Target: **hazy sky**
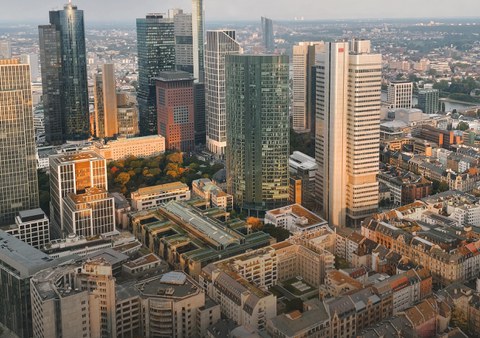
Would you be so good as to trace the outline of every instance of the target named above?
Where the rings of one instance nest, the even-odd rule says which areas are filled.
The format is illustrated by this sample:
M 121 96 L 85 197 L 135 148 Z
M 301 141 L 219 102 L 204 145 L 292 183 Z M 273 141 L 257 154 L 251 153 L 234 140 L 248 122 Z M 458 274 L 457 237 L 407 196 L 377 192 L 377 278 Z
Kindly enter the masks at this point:
M 465 17 L 480 16 L 480 0 L 403 0 L 399 1 L 385 0 L 204 0 L 207 20 L 224 20 L 257 19 L 263 15 L 276 19 L 292 19 L 296 16 L 310 19 L 400 18 L 419 17 Z M 128 21 L 143 16 L 148 12 L 165 12 L 170 8 L 177 7 L 182 8 L 187 12 L 191 12 L 191 1 L 187 0 L 75 0 L 75 4 L 85 11 L 85 17 L 87 21 Z M 48 10 L 63 8 L 63 0 L 0 0 L 0 22 L 48 22 Z

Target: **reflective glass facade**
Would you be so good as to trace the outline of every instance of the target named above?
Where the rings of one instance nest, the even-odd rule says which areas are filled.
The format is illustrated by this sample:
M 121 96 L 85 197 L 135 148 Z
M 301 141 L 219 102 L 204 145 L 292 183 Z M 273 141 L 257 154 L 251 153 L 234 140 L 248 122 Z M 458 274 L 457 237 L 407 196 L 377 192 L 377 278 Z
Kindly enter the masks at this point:
M 50 11 L 50 25 L 44 26 L 39 26 L 40 48 L 40 54 L 45 112 L 46 136 L 48 142 L 55 143 L 61 143 L 67 140 L 83 140 L 89 138 L 89 111 L 85 40 L 83 11 L 70 3 L 64 6 L 64 10 Z
M 138 55 L 139 85 L 137 97 L 139 109 L 139 123 L 141 135 L 152 135 L 157 134 L 157 111 L 155 81 L 154 78 L 162 71 L 171 71 L 175 70 L 175 45 L 174 20 L 166 18 L 159 14 L 148 14 L 145 19 L 137 19 L 137 41 Z
M 226 150 L 227 172 L 227 184 L 228 192 L 234 196 L 234 201 L 239 209 L 247 211 L 251 215 L 262 216 L 265 211 L 283 206 L 288 203 L 289 189 L 289 173 L 288 169 L 289 149 L 289 70 L 288 57 L 284 55 L 279 56 L 267 55 L 226 55 L 226 108 L 227 146 Z

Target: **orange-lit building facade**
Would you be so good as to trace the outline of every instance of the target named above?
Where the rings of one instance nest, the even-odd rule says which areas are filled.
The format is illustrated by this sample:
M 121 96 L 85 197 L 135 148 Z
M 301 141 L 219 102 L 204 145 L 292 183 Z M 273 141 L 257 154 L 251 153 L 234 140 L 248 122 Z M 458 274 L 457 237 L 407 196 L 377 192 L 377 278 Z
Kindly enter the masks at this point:
M 165 137 L 166 150 L 176 150 L 184 152 L 190 152 L 194 150 L 195 133 L 194 132 L 194 86 L 193 88 L 194 79 L 190 73 L 179 71 L 174 72 L 161 72 L 156 79 L 157 107 L 158 119 L 158 134 Z

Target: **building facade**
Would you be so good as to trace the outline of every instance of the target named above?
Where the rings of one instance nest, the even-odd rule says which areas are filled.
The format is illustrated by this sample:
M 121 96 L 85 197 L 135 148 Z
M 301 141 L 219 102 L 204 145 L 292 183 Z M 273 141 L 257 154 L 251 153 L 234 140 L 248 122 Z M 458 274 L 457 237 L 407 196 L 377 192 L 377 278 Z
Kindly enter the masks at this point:
M 206 39 L 205 58 L 205 81 L 206 125 L 207 149 L 218 157 L 224 157 L 226 145 L 226 133 L 225 78 L 225 55 L 230 54 L 237 54 L 241 53 L 241 48 L 239 44 L 235 39 L 235 31 L 220 31 L 207 31 Z
M 420 109 L 422 109 L 423 112 L 427 114 L 433 114 L 439 111 L 439 90 L 437 89 L 423 89 L 418 91 L 418 105 Z
M 150 136 L 125 138 L 118 138 L 114 140 L 106 142 L 94 142 L 93 150 L 108 161 L 115 161 L 126 158 L 130 156 L 133 156 L 141 158 L 158 156 L 165 152 L 165 138 L 160 135 L 154 135 Z
M 165 141 L 166 149 L 184 152 L 193 152 L 195 145 L 195 131 L 194 127 L 195 123 L 194 108 L 194 79 L 189 73 L 180 71 L 174 72 L 160 72 L 158 77 L 155 78 L 156 82 L 158 117 L 158 134 L 165 137 Z
M 227 170 L 227 192 L 233 195 L 234 201 L 238 208 L 246 211 L 252 215 L 260 215 L 267 210 L 283 206 L 288 203 L 289 191 L 289 180 L 288 161 L 289 153 L 288 56 L 248 55 L 226 55 L 226 90 L 227 150 L 226 154 Z
M 387 97 L 390 109 L 396 109 L 400 108 L 411 109 L 413 106 L 413 83 L 406 81 L 392 81 L 388 87 Z
M 39 26 L 40 50 L 40 58 L 42 74 L 43 98 L 45 110 L 45 117 L 46 139 L 48 143 L 60 144 L 68 140 L 86 140 L 89 136 L 89 109 L 85 38 L 83 12 L 70 2 L 66 4 L 63 10 L 50 11 L 50 25 Z
M 156 83 L 154 79 L 161 71 L 171 71 L 175 70 L 175 43 L 174 20 L 166 17 L 162 14 L 147 14 L 146 18 L 137 19 L 137 37 L 139 80 L 139 84 L 137 97 L 139 108 L 140 134 L 143 136 L 157 134 L 157 114 Z
M 194 71 L 193 75 L 197 82 L 204 83 L 204 41 L 205 32 L 204 28 L 205 24 L 204 13 L 204 7 L 203 0 L 192 0 L 192 22 L 193 44 L 193 65 Z
M 29 65 L 21 64 L 16 60 L 0 60 L 0 118 L 1 122 L 0 127 L 0 156 L 2 160 L 2 174 L 0 178 L 0 225 L 9 225 L 14 223 L 15 216 L 18 211 L 33 209 L 39 207 L 39 198 L 36 165 L 36 154 L 32 107 L 32 100 Z
M 177 13 L 173 17 L 174 22 L 175 44 L 175 58 L 176 70 L 184 71 L 193 74 L 193 43 L 192 20 L 192 14 L 183 13 L 183 10 L 179 9 Z
M 6 233 L 12 235 L 37 249 L 42 250 L 50 241 L 49 220 L 45 214 L 41 209 L 37 208 L 37 209 L 21 211 L 18 214 L 15 218 L 15 223 L 16 224 L 4 229 Z
M 263 47 L 264 47 L 266 52 L 273 52 L 275 48 L 274 34 L 273 29 L 273 20 L 265 17 L 261 17 L 261 28 L 262 32 Z
M 190 189 L 186 184 L 179 182 L 176 182 L 167 184 L 141 188 L 131 194 L 132 206 L 135 210 L 142 210 L 156 208 L 162 204 L 174 200 L 189 200 L 191 196 Z
M 379 128 L 381 96 L 381 55 L 370 53 L 370 41 L 360 40 L 353 40 L 350 47 L 348 42 L 329 43 L 325 47 L 325 51 L 318 56 L 319 64 L 317 71 L 317 122 L 315 155 L 318 166 L 315 189 L 317 198 L 322 215 L 334 226 L 354 225 L 378 209 L 378 183 L 376 177 L 379 165 L 379 157 L 378 153 L 380 132 Z
M 114 69 L 114 64 L 103 64 L 100 71 L 99 69 L 95 75 L 94 88 L 95 116 L 94 123 L 95 121 L 95 136 L 99 138 L 111 138 L 118 134 L 118 123 L 117 104 L 116 83 Z
M 293 46 L 293 56 L 292 60 L 293 68 L 292 97 L 292 127 L 297 132 L 310 132 L 312 129 L 315 122 L 315 112 L 313 111 L 312 99 L 314 98 L 312 82 L 312 70 L 315 64 L 315 60 L 316 50 L 320 51 L 323 47 L 323 42 L 301 42 L 297 45 Z
M 118 134 L 119 136 L 130 137 L 138 136 L 139 132 L 139 124 L 138 109 L 137 105 L 136 100 L 130 93 L 123 92 L 119 92 L 117 95 L 117 116 Z

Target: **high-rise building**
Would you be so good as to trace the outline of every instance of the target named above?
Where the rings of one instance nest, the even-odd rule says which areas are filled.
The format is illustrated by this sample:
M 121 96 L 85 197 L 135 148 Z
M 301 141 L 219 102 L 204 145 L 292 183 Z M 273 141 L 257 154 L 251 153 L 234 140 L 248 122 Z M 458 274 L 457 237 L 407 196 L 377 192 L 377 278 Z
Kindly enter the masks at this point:
M 70 154 L 61 154 L 50 156 L 50 190 L 51 194 L 50 209 L 50 216 L 53 233 L 58 236 L 61 236 L 63 231 L 67 230 L 65 224 L 65 215 L 66 211 L 65 206 L 67 195 L 72 194 L 78 195 L 86 193 L 88 188 L 97 188 L 107 190 L 108 188 L 107 183 L 106 160 L 94 152 L 89 151 Z
M 264 47 L 267 52 L 273 52 L 275 48 L 274 36 L 273 27 L 273 21 L 270 19 L 265 17 L 261 17 L 262 38 L 263 44 Z
M 437 89 L 423 89 L 418 91 L 418 104 L 419 108 L 423 110 L 424 113 L 429 114 L 433 114 L 439 111 L 439 90 Z
M 127 92 L 118 92 L 117 95 L 117 113 L 118 135 L 126 137 L 133 137 L 139 135 L 139 126 L 138 109 L 134 95 Z
M 0 59 L 10 59 L 12 56 L 11 45 L 10 41 L 6 40 L 2 40 L 1 42 L 0 40 Z
M 323 42 L 301 42 L 297 45 L 293 46 L 293 56 L 292 60 L 293 68 L 292 99 L 292 127 L 297 132 L 307 132 L 311 131 L 315 122 L 315 113 L 312 108 L 313 108 L 312 101 L 314 97 L 312 82 L 312 73 L 315 62 L 316 49 L 319 53 L 323 47 Z
M 288 57 L 284 55 L 275 56 L 271 55 L 227 55 L 225 68 L 226 88 L 226 116 L 227 144 L 226 153 L 228 193 L 232 195 L 237 208 L 247 211 L 250 215 L 262 216 L 265 211 L 283 206 L 288 203 L 289 191 L 289 171 L 288 167 L 289 153 L 289 70 Z
M 67 140 L 86 140 L 89 136 L 89 108 L 85 38 L 83 12 L 70 2 L 66 4 L 63 10 L 50 11 L 50 25 L 39 26 L 40 57 L 42 74 L 43 98 L 45 113 L 46 140 L 51 143 L 62 143 Z
M 32 98 L 29 66 L 25 64 L 20 64 L 17 59 L 0 60 L 0 169 L 0 225 L 13 224 L 17 212 L 37 208 L 39 204 L 38 184 L 37 180 L 35 138 L 33 123 Z
M 95 136 L 99 138 L 110 138 L 118 134 L 117 97 L 116 90 L 116 83 L 114 69 L 114 64 L 103 64 L 101 70 L 98 70 L 95 76 L 94 87 L 95 115 Z
M 315 157 L 319 167 L 316 178 L 316 194 L 320 209 L 330 224 L 335 226 L 356 225 L 361 220 L 375 212 L 378 207 L 378 184 L 376 176 L 379 168 L 379 128 L 381 97 L 381 72 L 382 66 L 381 55 L 370 53 L 370 41 L 353 40 L 350 48 L 347 42 L 326 43 L 324 52 L 319 54 L 317 58 L 319 65 L 317 69 L 317 121 Z
M 165 18 L 163 14 L 147 14 L 146 18 L 137 19 L 137 40 L 138 56 L 139 84 L 137 97 L 139 109 L 140 131 L 141 135 L 150 135 L 157 134 L 157 108 L 155 78 L 162 71 L 175 71 L 175 42 L 174 19 L 169 18 Z
M 192 14 L 183 13 L 183 10 L 179 9 L 172 13 L 174 21 L 175 45 L 175 58 L 176 70 L 185 71 L 194 74 L 193 63 L 193 44 L 192 21 Z
M 31 80 L 33 82 L 38 82 L 40 73 L 39 72 L 39 62 L 38 55 L 36 54 L 24 54 L 20 55 L 20 62 L 24 64 L 28 64 L 30 66 Z
M 192 0 L 192 22 L 193 44 L 193 59 L 194 77 L 196 82 L 204 83 L 204 37 L 205 33 L 204 28 L 204 9 L 203 0 Z
M 205 120 L 206 124 L 207 149 L 219 157 L 225 157 L 226 137 L 226 122 L 225 99 L 225 56 L 228 54 L 238 54 L 242 51 L 239 44 L 235 39 L 235 31 L 229 30 L 218 30 L 214 31 L 207 31 L 206 37 L 205 60 L 205 90 L 206 112 Z
M 57 264 L 51 257 L 41 251 L 5 232 L 0 229 L 0 322 L 17 336 L 23 338 L 37 337 L 32 330 L 32 309 L 30 295 L 30 278 L 37 272 L 41 270 Z
M 389 85 L 387 95 L 389 106 L 389 108 L 394 109 L 403 108 L 407 109 L 411 109 L 413 105 L 413 83 L 408 81 L 392 81 Z
M 190 152 L 194 150 L 195 143 L 194 122 L 194 78 L 190 73 L 179 71 L 174 72 L 161 72 L 156 78 L 158 110 L 158 133 L 165 137 L 166 149 L 171 150 L 176 150 L 184 152 Z
M 195 145 L 206 145 L 206 103 L 205 101 L 206 97 L 205 88 L 205 84 L 197 82 L 198 83 L 194 83 L 194 119 L 195 141 Z

